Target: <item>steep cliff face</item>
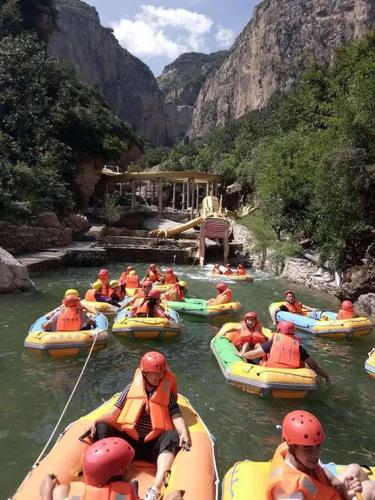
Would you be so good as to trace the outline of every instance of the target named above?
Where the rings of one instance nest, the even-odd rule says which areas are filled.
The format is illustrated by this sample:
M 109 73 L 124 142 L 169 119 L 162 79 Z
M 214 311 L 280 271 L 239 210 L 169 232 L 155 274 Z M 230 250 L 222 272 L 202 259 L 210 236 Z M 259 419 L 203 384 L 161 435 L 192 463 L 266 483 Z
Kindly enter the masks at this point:
M 238 38 L 230 54 L 219 69 L 204 84 L 197 99 L 190 134 L 196 136 L 204 135 L 214 128 L 223 126 L 231 119 L 237 118 L 250 110 L 260 108 L 266 105 L 271 96 L 276 90 L 287 91 L 310 62 L 329 63 L 332 59 L 335 49 L 339 46 L 361 37 L 375 22 L 375 0 L 264 0 L 254 11 L 253 18 Z
M 96 9 L 79 0 L 53 0 L 57 14 L 57 27 L 50 36 L 48 48 L 50 54 L 57 56 L 74 64 L 82 81 L 93 86 L 97 86 L 105 97 L 112 111 L 121 118 L 135 126 L 140 133 L 156 144 L 164 144 L 168 141 L 163 105 L 163 100 L 155 78 L 147 66 L 120 46 L 113 34 L 111 29 L 102 27 Z
M 195 52 L 182 54 L 172 63 L 165 67 L 163 73 L 157 79 L 159 86 L 165 98 L 165 109 L 167 120 L 167 124 L 169 137 L 173 140 L 177 138 L 185 136 L 191 125 L 194 106 L 202 86 L 206 80 L 222 63 L 230 51 L 220 51 L 212 54 L 195 53 Z

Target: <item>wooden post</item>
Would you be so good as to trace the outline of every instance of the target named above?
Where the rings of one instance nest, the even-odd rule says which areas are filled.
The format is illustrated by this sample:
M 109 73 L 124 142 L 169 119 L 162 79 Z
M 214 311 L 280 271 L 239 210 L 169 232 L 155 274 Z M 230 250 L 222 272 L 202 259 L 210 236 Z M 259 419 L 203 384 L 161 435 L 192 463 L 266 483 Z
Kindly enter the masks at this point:
M 196 190 L 196 215 L 198 218 L 199 212 L 199 183 L 197 183 Z
M 185 182 L 182 182 L 182 193 L 181 206 L 181 210 L 184 211 L 185 209 Z
M 134 210 L 135 206 L 136 196 L 136 180 L 134 179 L 132 179 L 132 189 L 131 206 L 131 210 Z
M 152 203 L 154 203 L 155 197 L 155 181 L 152 181 L 152 199 L 153 199 Z
M 217 198 L 218 194 L 218 183 L 219 182 L 215 181 L 214 186 L 214 194 Z
M 190 179 L 187 179 L 187 183 L 186 196 L 186 208 L 187 212 L 190 206 L 190 188 L 189 190 Z
M 207 181 L 206 188 L 206 196 L 209 196 L 210 188 L 210 183 L 211 182 Z
M 162 212 L 162 206 L 163 208 L 162 202 L 162 198 L 163 182 L 162 178 L 159 178 L 159 194 L 158 192 L 159 198 L 159 214 L 163 213 Z
M 175 209 L 176 193 L 176 184 L 177 183 L 173 182 L 173 187 L 172 204 L 172 208 L 174 212 Z
M 191 197 L 191 217 L 189 218 L 193 219 L 194 217 L 194 209 L 195 211 L 194 203 L 195 187 L 194 183 L 194 179 L 192 180 Z

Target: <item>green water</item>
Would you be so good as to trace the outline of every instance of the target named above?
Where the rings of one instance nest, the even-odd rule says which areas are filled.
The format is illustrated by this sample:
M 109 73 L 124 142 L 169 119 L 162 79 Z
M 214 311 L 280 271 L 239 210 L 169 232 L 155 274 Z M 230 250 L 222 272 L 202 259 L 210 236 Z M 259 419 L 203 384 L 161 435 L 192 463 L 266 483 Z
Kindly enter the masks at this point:
M 147 350 L 157 348 L 164 352 L 178 378 L 180 392 L 187 396 L 200 414 L 217 441 L 217 460 L 220 478 L 235 461 L 247 458 L 258 460 L 268 460 L 280 438 L 277 426 L 288 411 L 302 407 L 315 413 L 324 423 L 328 436 L 323 457 L 325 461 L 375 463 L 375 438 L 373 415 L 375 400 L 375 381 L 369 378 L 363 368 L 367 353 L 374 344 L 374 333 L 361 339 L 337 341 L 314 338 L 305 332 L 300 335 L 308 350 L 328 372 L 332 379 L 332 386 L 322 386 L 320 390 L 299 401 L 263 398 L 244 393 L 226 383 L 209 348 L 209 341 L 218 329 L 206 324 L 184 320 L 184 330 L 180 337 L 161 342 L 118 339 L 112 336 L 107 347 L 93 356 L 76 394 L 62 423 L 62 429 L 71 421 L 95 407 L 130 381 L 140 356 Z M 2 319 L 1 364 L 1 395 L 0 458 L 1 464 L 0 485 L 1 499 L 13 493 L 41 451 L 63 408 L 84 362 L 84 358 L 58 359 L 35 356 L 24 350 L 23 342 L 29 328 L 36 319 L 59 303 L 65 288 L 76 287 L 83 293 L 95 276 L 94 270 L 87 268 L 69 268 L 32 275 L 39 291 L 20 295 L 0 296 L 0 314 Z M 235 298 L 241 301 L 245 310 L 257 310 L 264 325 L 271 326 L 267 309 L 270 302 L 276 301 L 287 286 L 285 282 L 257 275 L 258 279 L 252 284 L 239 283 L 231 285 Z M 194 295 L 206 298 L 214 295 L 215 282 L 209 282 L 209 268 L 177 266 L 176 273 L 190 283 L 190 290 Z M 318 292 L 295 287 L 300 301 L 317 307 L 332 308 L 336 305 L 332 298 Z M 122 266 L 110 265 L 111 276 L 119 276 Z M 145 265 L 138 268 L 144 272 Z

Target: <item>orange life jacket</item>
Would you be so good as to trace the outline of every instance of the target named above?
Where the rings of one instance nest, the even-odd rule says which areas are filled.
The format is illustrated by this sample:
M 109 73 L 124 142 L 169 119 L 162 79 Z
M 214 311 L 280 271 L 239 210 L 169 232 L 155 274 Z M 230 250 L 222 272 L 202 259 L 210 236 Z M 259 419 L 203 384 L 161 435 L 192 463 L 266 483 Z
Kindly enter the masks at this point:
M 217 305 L 229 303 L 233 301 L 233 295 L 231 290 L 229 289 L 227 289 L 218 295 L 217 296 L 211 304 L 212 305 Z
M 266 491 L 267 500 L 273 500 L 274 498 L 272 493 L 275 488 L 286 497 L 290 498 L 294 493 L 301 492 L 306 500 L 340 500 L 342 498 L 336 489 L 330 484 L 322 467 L 319 464 L 314 470 L 315 477 L 308 475 L 289 465 L 285 462 L 285 458 L 288 448 L 286 443 L 282 443 L 276 450 L 272 462 L 270 475 Z
M 96 296 L 95 298 L 96 290 L 92 289 L 90 289 L 86 292 L 85 296 L 85 300 L 91 302 L 96 302 Z
M 120 277 L 119 282 L 121 283 L 125 283 L 127 279 L 127 272 L 125 271 L 123 271 Z
M 101 293 L 105 296 L 109 298 L 112 292 L 112 290 L 109 286 L 109 281 L 107 282 L 105 282 L 99 278 L 98 277 L 98 282 L 102 283 L 102 291 Z
M 246 270 L 241 268 L 237 268 L 237 275 L 246 275 Z
M 299 338 L 293 335 L 288 335 L 277 333 L 273 337 L 273 343 L 267 360 L 265 364 L 266 367 L 295 369 L 305 365 L 301 363 L 300 352 L 300 342 Z
M 116 482 L 112 482 L 103 487 L 97 487 L 85 484 L 84 482 L 78 481 L 70 482 L 70 487 L 68 500 L 116 500 L 120 499 L 127 500 L 139 500 L 130 484 L 120 481 Z
M 232 341 L 235 345 L 240 347 L 248 342 L 253 346 L 259 343 L 263 343 L 267 341 L 267 339 L 262 332 L 262 328 L 259 322 L 257 322 L 252 332 L 246 326 L 245 322 L 241 322 L 241 328 L 238 333 L 238 337 Z
M 161 280 L 161 276 L 158 270 L 156 270 L 156 272 L 149 270 L 147 276 L 148 279 L 153 283 Z
M 79 331 L 82 325 L 81 318 L 81 306 L 77 307 L 64 307 L 59 313 L 57 320 L 57 331 Z
M 162 296 L 162 300 L 173 301 L 183 301 L 184 299 L 184 295 L 181 290 L 179 285 L 175 284 L 169 291 L 165 292 Z
M 134 439 L 138 440 L 139 436 L 135 427 L 144 407 L 149 412 L 152 426 L 152 430 L 144 439 L 145 442 L 155 439 L 161 434 L 166 431 L 175 429 L 169 412 L 169 399 L 172 392 L 177 398 L 177 386 L 176 379 L 173 373 L 169 371 L 166 372 L 164 377 L 149 400 L 145 390 L 145 382 L 141 370 L 138 368 L 135 372 L 134 378 L 126 398 L 125 405 L 118 418 L 117 423 L 121 425 L 121 430 Z
M 175 284 L 176 284 L 178 280 L 175 274 L 173 273 L 166 273 L 164 282 L 166 285 Z
M 126 288 L 131 288 L 136 289 L 134 288 L 139 288 L 139 279 L 138 275 L 131 275 L 133 276 L 128 276 L 126 279 Z
M 337 320 L 346 320 L 351 319 L 355 317 L 355 315 L 354 311 L 348 311 L 340 309 L 337 316 Z
M 294 304 L 291 304 L 285 301 L 284 304 L 288 311 L 292 313 L 299 314 L 303 314 L 303 312 L 302 303 L 299 302 L 295 300 L 293 303 Z
M 136 316 L 145 316 L 147 317 L 150 312 L 150 307 L 149 300 L 146 300 L 141 302 L 138 306 L 136 310 Z

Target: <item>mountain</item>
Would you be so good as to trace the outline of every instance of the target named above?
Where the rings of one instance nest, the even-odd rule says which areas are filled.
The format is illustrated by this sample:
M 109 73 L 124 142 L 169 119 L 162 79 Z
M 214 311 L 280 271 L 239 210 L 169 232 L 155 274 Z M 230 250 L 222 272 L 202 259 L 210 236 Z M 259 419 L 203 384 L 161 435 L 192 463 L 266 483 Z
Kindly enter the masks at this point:
M 165 99 L 165 108 L 169 132 L 169 136 L 173 141 L 177 138 L 185 136 L 191 125 L 194 106 L 202 86 L 206 80 L 222 63 L 229 53 L 229 51 L 220 51 L 210 54 L 198 53 L 194 52 L 182 54 L 175 61 L 164 68 L 163 73 L 156 79 Z
M 49 38 L 48 50 L 50 54 L 71 62 L 76 68 L 79 78 L 84 82 L 93 86 L 97 86 L 106 99 L 112 111 L 122 119 L 129 122 L 145 137 L 157 145 L 162 145 L 168 142 L 166 122 L 164 114 L 163 99 L 155 78 L 148 66 L 132 55 L 122 47 L 112 33 L 112 29 L 101 26 L 98 14 L 96 9 L 79 0 L 54 0 L 54 5 L 57 12 L 57 28 L 52 33 Z
M 202 136 L 214 128 L 223 126 L 231 120 L 239 117 L 251 110 L 264 107 L 275 91 L 288 91 L 296 81 L 303 70 L 312 62 L 329 64 L 337 47 L 359 38 L 375 23 L 375 0 L 265 0 L 255 8 L 251 20 L 237 39 L 230 53 L 221 66 L 203 85 L 195 105 L 190 136 Z

